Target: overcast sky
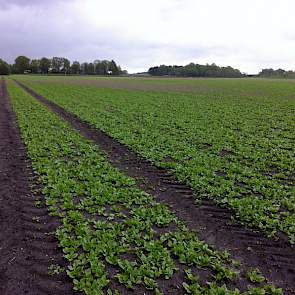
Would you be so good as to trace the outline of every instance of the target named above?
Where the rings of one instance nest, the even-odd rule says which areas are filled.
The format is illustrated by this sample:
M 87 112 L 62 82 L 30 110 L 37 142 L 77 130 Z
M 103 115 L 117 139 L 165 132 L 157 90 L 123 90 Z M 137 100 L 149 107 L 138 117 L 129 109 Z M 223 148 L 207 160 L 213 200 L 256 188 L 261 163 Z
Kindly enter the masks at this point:
M 115 59 L 122 67 L 130 72 L 145 71 L 151 66 L 162 64 L 213 63 L 220 65 L 230 65 L 248 73 L 255 73 L 267 67 L 290 69 L 295 70 L 295 0 L 147 0 L 0 0 L 0 57 L 11 63 L 17 55 L 25 55 L 32 58 L 59 56 L 67 57 L 72 61 L 92 61 L 96 59 Z

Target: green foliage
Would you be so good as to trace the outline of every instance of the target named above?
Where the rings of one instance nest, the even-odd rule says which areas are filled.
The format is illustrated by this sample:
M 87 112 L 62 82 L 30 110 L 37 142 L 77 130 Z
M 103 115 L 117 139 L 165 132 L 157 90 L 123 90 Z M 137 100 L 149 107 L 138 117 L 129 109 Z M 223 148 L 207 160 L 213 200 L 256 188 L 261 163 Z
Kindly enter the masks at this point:
M 41 57 L 40 64 L 40 70 L 42 74 L 48 74 L 49 70 L 51 66 L 51 60 L 45 57 L 43 57 L 42 59 Z
M 193 275 L 190 269 L 186 270 L 187 282 L 183 282 L 183 287 L 188 294 L 199 295 L 282 295 L 283 293 L 281 289 L 274 288 L 273 286 L 269 285 L 253 288 L 250 287 L 247 291 L 241 293 L 238 289 L 232 290 L 228 289 L 225 284 L 220 286 L 215 282 L 210 282 L 205 286 L 201 286 L 198 282 L 198 277 Z
M 240 78 L 244 76 L 240 71 L 229 66 L 227 67 L 220 67 L 215 64 L 209 65 L 202 65 L 191 63 L 185 66 L 167 66 L 163 65 L 150 68 L 148 71 L 149 74 L 155 76 L 163 76 L 167 75 L 171 76 L 188 77 L 219 77 L 236 78 Z
M 265 281 L 265 277 L 263 276 L 259 270 L 256 269 L 249 271 L 247 274 L 248 279 L 252 282 L 255 283 L 260 283 Z
M 23 74 L 26 70 L 30 70 L 30 59 L 28 57 L 24 56 L 18 56 L 15 60 L 15 65 L 14 65 L 16 73 L 21 74 Z
M 12 69 L 12 73 L 15 74 L 33 73 L 34 74 L 46 74 L 50 73 L 59 74 L 72 74 L 76 75 L 79 74 L 90 75 L 94 74 L 103 75 L 118 75 L 127 72 L 121 70 L 120 66 L 118 66 L 114 60 L 109 61 L 107 60 L 101 60 L 103 61 L 96 60 L 92 63 L 83 63 L 81 66 L 78 61 L 74 61 L 71 65 L 71 61 L 64 57 L 58 57 L 48 58 L 44 57 L 40 59 L 35 59 L 31 60 L 25 56 L 20 56 L 15 59 L 15 63 L 10 67 L 7 63 L 0 59 L 0 75 L 8 75 L 10 72 L 10 68 Z
M 30 64 L 30 68 L 31 72 L 35 74 L 38 73 L 39 73 L 40 69 L 40 60 L 36 59 L 32 60 L 31 60 Z
M 71 66 L 71 73 L 74 74 L 80 74 L 81 67 L 79 62 L 78 61 L 74 61 Z
M 10 74 L 10 70 L 9 66 L 4 60 L 0 59 L 0 75 L 8 75 Z
M 111 166 L 103 154 L 98 151 L 96 147 L 84 139 L 45 107 L 24 92 L 13 83 L 9 81 L 9 92 L 25 144 L 34 169 L 39 177 L 50 213 L 60 217 L 61 225 L 55 233 L 68 264 L 66 272 L 73 281 L 75 290 L 83 292 L 87 295 L 110 294 L 119 294 L 110 287 L 110 281 L 115 280 L 127 288 L 134 289 L 139 285 L 161 295 L 157 282 L 159 279 L 171 280 L 177 271 L 176 260 L 185 266 L 200 267 L 207 270 L 211 275 L 205 286 L 200 285 L 189 276 L 189 283 L 184 282 L 183 288 L 190 294 L 238 294 L 237 291 L 230 291 L 228 282 L 233 283 L 239 272 L 237 264 L 233 264 L 227 252 L 220 252 L 198 239 L 197 235 L 183 226 L 166 205 L 157 203 L 153 196 L 147 194 L 136 188 L 134 180 L 125 176 Z M 111 266 L 117 270 L 112 277 L 107 271 Z M 157 235 L 157 231 L 166 228 L 166 233 Z M 53 266 L 51 271 L 56 274 L 60 270 Z M 260 288 L 271 288 L 264 286 Z
M 293 95 L 294 83 L 283 81 L 238 80 L 235 84 L 230 80 L 203 80 L 194 82 L 202 94 L 161 93 L 106 89 L 89 86 L 74 85 L 71 80 L 68 84 L 42 79 L 25 81 L 35 90 L 96 127 L 105 131 L 159 166 L 169 169 L 179 180 L 188 184 L 193 188 L 198 200 L 208 198 L 221 205 L 234 209 L 237 219 L 246 224 L 259 229 L 272 237 L 281 231 L 288 235 L 290 242 L 295 243 L 295 211 L 294 167 L 295 163 L 294 144 L 294 117 L 295 105 Z M 178 87 L 192 87 L 192 81 L 171 80 L 164 83 L 184 83 Z M 156 80 L 152 82 L 163 87 L 162 80 Z M 147 79 L 143 83 L 152 83 Z
M 282 69 L 279 69 L 275 70 L 271 68 L 272 69 L 263 69 L 258 75 L 259 77 L 268 78 L 290 78 L 294 79 L 295 77 L 295 72 L 293 71 L 286 71 Z
M 64 268 L 57 264 L 51 264 L 48 268 L 48 274 L 51 276 L 57 275 L 65 271 Z

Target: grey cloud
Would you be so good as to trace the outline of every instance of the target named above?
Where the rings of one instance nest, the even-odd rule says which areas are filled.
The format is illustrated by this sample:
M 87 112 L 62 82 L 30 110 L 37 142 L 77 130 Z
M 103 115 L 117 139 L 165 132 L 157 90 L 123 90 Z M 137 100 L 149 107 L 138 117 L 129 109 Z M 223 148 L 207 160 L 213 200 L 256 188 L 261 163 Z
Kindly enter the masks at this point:
M 171 59 L 164 62 L 178 62 L 186 58 L 196 62 L 202 56 L 206 55 L 213 48 L 191 47 L 170 44 L 145 42 L 141 40 L 131 40 L 121 35 L 116 34 L 112 29 L 103 28 L 101 29 L 93 28 L 78 18 L 68 15 L 64 19 L 62 11 L 56 11 L 54 7 L 44 10 L 35 9 L 30 10 L 32 15 L 28 18 L 27 14 L 28 10 L 17 10 L 19 15 L 15 16 L 15 11 L 9 10 L 0 17 L 0 27 L 8 27 L 2 32 L 0 47 L 0 56 L 9 62 L 12 63 L 17 55 L 26 55 L 31 58 L 40 58 L 44 56 L 50 57 L 55 56 L 65 56 L 72 60 L 87 61 L 98 59 L 114 59 L 120 63 L 122 67 L 129 67 L 133 69 L 145 70 L 150 66 L 156 65 L 162 62 L 160 57 L 165 53 L 171 55 Z M 12 23 L 10 19 L 16 19 Z
M 53 8 L 45 11 L 40 11 L 33 13 L 35 17 L 26 17 L 26 11 L 20 10 L 16 18 L 13 11 L 8 11 L 4 13 L 0 11 L 0 27 L 5 27 L 8 29 L 1 31 L 0 56 L 9 62 L 12 63 L 17 55 L 26 55 L 32 58 L 39 58 L 45 56 L 49 57 L 56 56 L 64 56 L 74 60 L 85 61 L 100 58 L 112 58 L 111 54 L 113 53 L 112 48 L 116 46 L 117 38 L 115 34 L 106 29 L 95 29 L 80 21 L 76 17 L 74 20 L 70 17 L 64 18 L 62 12 L 55 12 Z M 15 19 L 16 21 L 11 22 L 10 19 Z
M 103 27 L 99 28 L 89 25 L 85 16 L 81 16 L 71 9 L 71 5 L 67 5 L 67 9 L 57 9 L 57 5 L 72 2 L 74 0 L 56 0 L 46 1 L 28 0 L 11 0 L 8 5 L 16 5 L 1 11 L 1 6 L 8 1 L 0 1 L 0 28 L 5 28 L 1 30 L 0 57 L 12 64 L 17 55 L 25 55 L 31 58 L 62 56 L 67 57 L 72 61 L 77 60 L 81 62 L 97 59 L 115 59 L 122 67 L 136 71 L 146 70 L 151 66 L 162 64 L 183 64 L 191 62 L 207 63 L 229 60 L 229 65 L 236 66 L 238 60 L 243 60 L 249 64 L 257 64 L 263 60 L 263 56 L 257 56 L 257 52 L 246 49 L 234 48 L 227 46 L 202 46 L 197 44 L 193 45 L 177 43 L 167 43 L 159 41 L 150 41 L 124 36 L 124 32 L 117 32 L 113 28 Z M 48 2 L 50 2 L 50 6 L 43 6 Z M 178 1 L 174 1 L 177 8 Z
M 48 1 L 36 0 L 8 0 L 10 1 L 4 0 L 0 0 L 0 9 L 6 10 L 13 6 L 24 7 L 36 6 L 40 7 L 44 6 L 43 7 L 55 5 L 60 3 L 73 2 L 73 0 L 52 0 Z
M 214 47 L 190 46 L 179 45 L 163 43 L 154 43 L 127 39 L 110 30 L 104 29 L 99 30 L 88 27 L 83 27 L 80 22 L 71 22 L 61 23 L 49 18 L 46 22 L 41 22 L 42 18 L 42 14 L 38 19 L 38 25 L 35 25 L 35 21 L 29 20 L 23 23 L 21 28 L 18 23 L 12 23 L 8 31 L 4 32 L 1 38 L 0 49 L 0 55 L 9 62 L 12 63 L 15 57 L 19 55 L 26 55 L 32 58 L 40 58 L 44 56 L 50 57 L 55 56 L 63 56 L 68 57 L 71 61 L 78 60 L 81 62 L 86 61 L 91 61 L 95 59 L 115 59 L 124 68 L 129 68 L 135 71 L 142 71 L 163 62 L 172 64 L 176 63 L 180 63 L 184 60 L 198 62 L 198 59 L 205 56 L 209 53 L 216 52 L 225 51 L 226 49 Z M 170 59 L 163 60 L 163 54 L 170 56 Z M 0 19 L 0 26 L 3 26 Z

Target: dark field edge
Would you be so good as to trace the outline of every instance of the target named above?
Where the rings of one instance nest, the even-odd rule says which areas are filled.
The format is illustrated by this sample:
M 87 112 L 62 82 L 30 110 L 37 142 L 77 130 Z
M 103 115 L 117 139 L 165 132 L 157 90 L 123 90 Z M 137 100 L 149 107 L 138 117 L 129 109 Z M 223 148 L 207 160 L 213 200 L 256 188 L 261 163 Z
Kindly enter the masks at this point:
M 36 191 L 37 187 L 33 185 L 35 177 L 26 153 L 25 147 L 22 142 L 19 129 L 16 122 L 16 117 L 12 109 L 7 91 L 6 84 L 4 79 L 0 79 L 0 295 L 41 295 L 45 294 L 60 295 L 69 295 L 73 294 L 71 281 L 67 278 L 66 274 L 62 273 L 56 276 L 50 276 L 48 268 L 53 264 L 63 266 L 65 265 L 62 252 L 58 247 L 58 242 L 54 235 L 54 231 L 58 225 L 57 220 L 47 214 L 47 210 L 44 205 L 44 197 Z M 39 201 L 37 208 L 35 201 Z
M 56 104 L 41 96 L 25 85 L 15 79 L 14 81 L 28 93 L 45 105 L 67 122 L 83 136 L 87 139 L 95 143 L 106 155 L 111 164 L 127 175 L 137 180 L 138 187 L 146 192 L 155 196 L 158 201 L 168 204 L 175 213 L 177 217 L 184 221 L 190 229 L 196 231 L 200 239 L 220 250 L 228 250 L 234 259 L 240 260 L 246 267 L 253 268 L 259 268 L 268 280 L 284 290 L 284 294 L 295 294 L 295 257 L 294 247 L 290 244 L 285 236 L 281 236 L 277 241 L 266 237 L 261 233 L 255 232 L 232 220 L 233 212 L 228 209 L 219 207 L 211 201 L 204 201 L 197 207 L 195 203 L 194 193 L 191 188 L 179 182 L 166 170 L 155 166 L 150 162 L 144 159 L 124 145 L 118 142 L 102 131 L 94 128 L 89 124 L 80 120 L 79 118 L 65 110 Z

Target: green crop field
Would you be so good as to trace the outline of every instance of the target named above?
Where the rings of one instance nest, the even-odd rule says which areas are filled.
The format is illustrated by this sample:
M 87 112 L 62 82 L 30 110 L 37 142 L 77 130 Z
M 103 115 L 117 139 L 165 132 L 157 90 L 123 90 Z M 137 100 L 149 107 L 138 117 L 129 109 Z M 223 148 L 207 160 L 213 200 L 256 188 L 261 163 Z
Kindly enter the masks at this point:
M 204 79 L 199 80 L 171 79 L 140 79 L 138 88 L 144 89 L 147 84 L 147 90 L 143 91 L 111 89 L 111 82 L 114 89 L 125 83 L 125 88 L 134 88 L 135 79 L 116 80 L 98 79 L 98 86 L 93 78 L 75 82 L 73 78 L 57 80 L 53 78 L 23 78 L 24 82 L 38 92 L 94 126 L 103 130 L 121 142 L 129 146 L 146 158 L 163 167 L 169 168 L 179 180 L 187 183 L 195 190 L 196 199 L 209 198 L 220 204 L 234 209 L 236 217 L 246 224 L 260 229 L 270 235 L 274 235 L 281 231 L 289 237 L 291 243 L 295 243 L 295 202 L 294 175 L 295 157 L 294 151 L 295 135 L 295 81 L 264 80 Z M 187 87 L 190 93 L 170 92 L 171 84 L 173 91 Z M 149 91 L 154 87 L 156 91 L 160 86 L 162 90 L 164 84 L 167 92 Z M 104 80 L 107 88 L 102 88 Z
M 51 215 L 59 218 L 61 224 L 55 233 L 68 264 L 66 272 L 73 281 L 75 290 L 83 292 L 88 295 L 107 294 L 200 294 L 284 294 L 283 290 L 277 287 L 260 269 L 252 268 L 232 256 L 231 249 L 217 249 L 213 242 L 204 241 L 167 205 L 139 188 L 135 180 L 112 166 L 103 152 L 97 145 L 86 139 L 58 116 L 18 86 L 12 79 L 19 81 L 47 99 L 55 103 L 96 129 L 101 130 L 155 165 L 172 174 L 180 183 L 184 183 L 194 191 L 194 206 L 201 206 L 204 200 L 223 208 L 228 208 L 233 220 L 242 228 L 246 227 L 261 234 L 269 241 L 284 240 L 290 249 L 295 242 L 295 148 L 295 82 L 287 80 L 231 79 L 186 79 L 65 77 L 12 76 L 7 82 L 10 97 L 27 151 Z M 181 289 L 174 289 L 177 284 Z

